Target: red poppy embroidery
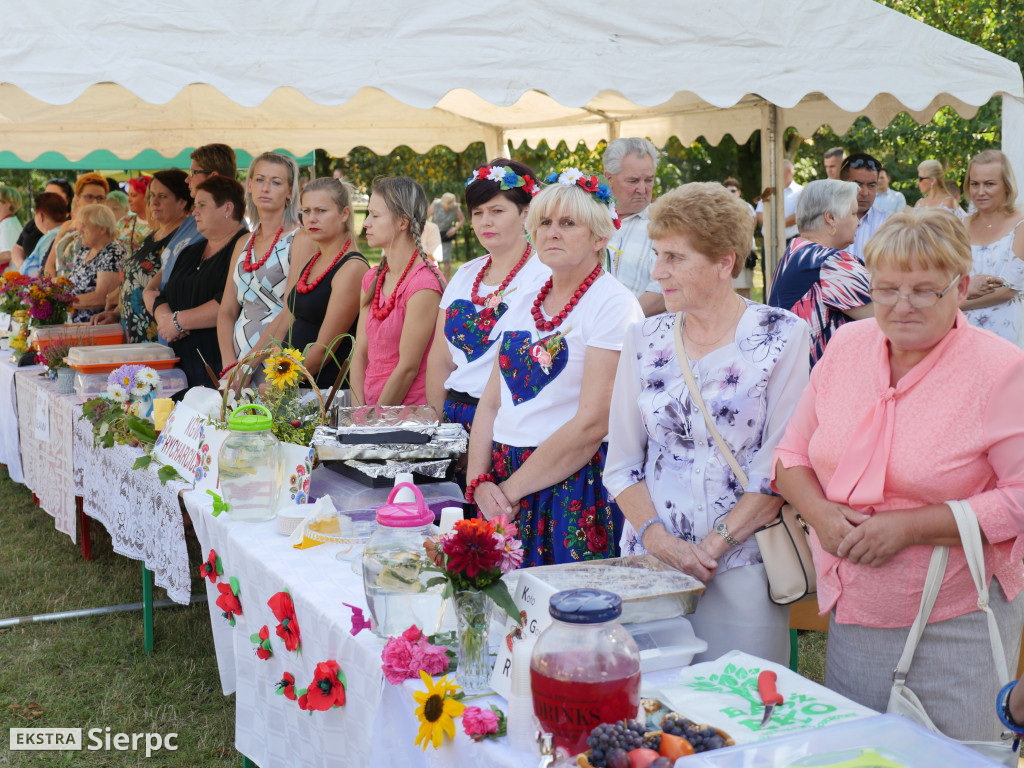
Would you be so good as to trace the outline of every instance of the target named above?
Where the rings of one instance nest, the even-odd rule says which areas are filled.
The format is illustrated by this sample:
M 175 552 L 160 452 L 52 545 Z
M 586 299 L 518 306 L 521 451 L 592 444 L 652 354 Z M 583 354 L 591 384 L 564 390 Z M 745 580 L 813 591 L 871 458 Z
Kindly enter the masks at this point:
M 290 651 L 297 651 L 300 646 L 300 629 L 295 614 L 294 605 L 292 599 L 286 590 L 275 594 L 268 601 L 268 605 L 279 622 L 275 630 L 278 637 L 284 641 L 286 649 Z

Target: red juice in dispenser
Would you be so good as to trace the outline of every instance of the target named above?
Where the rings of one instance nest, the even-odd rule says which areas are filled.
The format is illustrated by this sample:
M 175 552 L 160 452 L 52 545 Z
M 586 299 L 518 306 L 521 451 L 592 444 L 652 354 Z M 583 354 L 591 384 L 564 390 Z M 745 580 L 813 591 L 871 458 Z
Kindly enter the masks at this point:
M 531 659 L 531 685 L 535 714 L 543 730 L 552 734 L 555 747 L 570 756 L 587 750 L 586 740 L 595 725 L 636 718 L 639 703 L 641 675 L 638 649 L 631 636 L 617 621 L 621 611 L 621 599 L 613 593 L 595 589 L 576 589 L 559 592 L 552 596 L 549 609 L 553 622 L 538 638 Z

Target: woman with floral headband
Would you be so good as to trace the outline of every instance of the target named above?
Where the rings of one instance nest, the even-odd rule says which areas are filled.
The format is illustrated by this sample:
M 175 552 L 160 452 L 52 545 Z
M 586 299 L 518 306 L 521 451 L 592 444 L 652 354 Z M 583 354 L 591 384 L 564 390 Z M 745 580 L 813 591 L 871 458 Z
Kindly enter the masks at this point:
M 468 262 L 458 270 L 443 295 L 427 368 L 427 401 L 448 422 L 462 424 L 470 430 L 478 402 L 493 367 L 501 334 L 507 327 L 506 318 L 515 315 L 509 308 L 521 304 L 528 307 L 551 271 L 539 261 L 526 237 L 525 223 L 531 199 L 540 191 L 534 170 L 521 163 L 500 158 L 480 168 L 467 181 L 466 200 L 474 233 L 488 254 Z
M 541 260 L 552 273 L 530 302 L 517 301 L 505 324 L 495 364 L 477 409 L 469 452 L 467 497 L 488 519 L 500 514 L 518 516 L 526 566 L 614 557 L 622 525 L 622 513 L 605 498 L 602 480 L 614 372 L 627 328 L 644 317 L 633 295 L 602 268 L 607 241 L 619 222 L 609 190 L 593 176 L 572 167 L 547 178 L 549 185 L 532 200 L 525 224 Z

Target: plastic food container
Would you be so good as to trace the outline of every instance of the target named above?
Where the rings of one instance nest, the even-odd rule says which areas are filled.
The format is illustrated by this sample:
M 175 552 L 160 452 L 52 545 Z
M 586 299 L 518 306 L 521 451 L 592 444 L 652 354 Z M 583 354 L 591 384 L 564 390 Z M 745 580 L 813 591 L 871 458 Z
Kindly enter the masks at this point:
M 561 591 L 551 596 L 549 607 L 552 623 L 539 635 L 533 650 L 530 666 L 534 712 L 542 730 L 551 733 L 556 750 L 568 756 L 579 754 L 587 750 L 587 738 L 595 725 L 635 718 L 640 704 L 641 667 L 639 651 L 634 640 L 618 620 L 622 610 L 622 602 L 618 595 L 599 589 L 582 588 Z
M 67 340 L 71 342 L 73 347 L 103 345 L 118 345 L 124 341 L 123 330 L 120 324 L 112 324 L 91 326 L 87 323 L 36 327 L 30 333 L 29 342 L 40 353 L 52 344 Z
M 386 503 L 393 486 L 374 488 L 324 467 L 320 466 L 312 471 L 310 493 L 314 497 L 330 496 L 337 510 L 354 510 L 370 508 L 374 509 Z M 434 514 L 434 520 L 439 519 L 441 509 L 448 506 L 461 506 L 463 501 L 461 489 L 454 482 L 445 482 L 429 483 L 416 486 L 421 493 L 427 505 Z
M 142 343 L 73 347 L 69 352 L 67 358 L 69 365 L 82 372 L 89 373 L 109 372 L 126 363 L 147 365 L 157 370 L 172 368 L 178 360 L 172 349 L 157 343 Z
M 264 406 L 251 404 L 238 407 L 228 420 L 229 435 L 221 446 L 218 458 L 219 480 L 224 500 L 228 503 L 227 512 L 233 520 L 260 522 L 275 519 L 282 478 L 282 456 L 279 442 L 271 430 L 273 421 L 270 411 Z
M 106 391 L 109 373 L 90 373 L 76 372 L 74 380 L 74 392 L 80 396 L 89 397 L 95 397 Z M 186 377 L 184 372 L 177 368 L 159 371 L 160 385 L 155 395 L 157 397 L 167 397 L 188 386 Z

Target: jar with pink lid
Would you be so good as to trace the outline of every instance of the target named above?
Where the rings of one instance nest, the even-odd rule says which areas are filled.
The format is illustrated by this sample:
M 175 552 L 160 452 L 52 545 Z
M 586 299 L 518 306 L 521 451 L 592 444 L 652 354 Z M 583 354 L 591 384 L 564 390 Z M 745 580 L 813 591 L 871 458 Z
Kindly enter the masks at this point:
M 377 528 L 367 543 L 363 555 L 364 590 L 374 633 L 383 638 L 399 635 L 414 624 L 429 634 L 433 633 L 441 610 L 443 584 L 428 586 L 427 582 L 438 577 L 438 573 L 427 569 L 432 566 L 423 545 L 430 532 L 434 518 L 417 486 L 401 482 L 392 490 L 387 503 L 377 509 Z M 416 500 L 410 502 L 396 502 L 395 497 L 402 488 L 412 490 Z

